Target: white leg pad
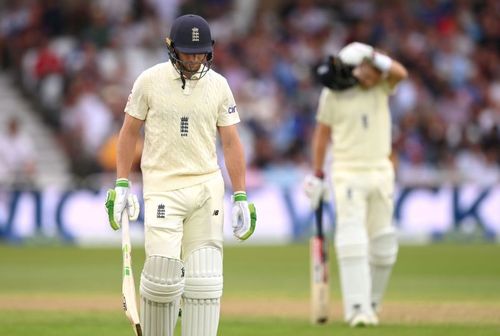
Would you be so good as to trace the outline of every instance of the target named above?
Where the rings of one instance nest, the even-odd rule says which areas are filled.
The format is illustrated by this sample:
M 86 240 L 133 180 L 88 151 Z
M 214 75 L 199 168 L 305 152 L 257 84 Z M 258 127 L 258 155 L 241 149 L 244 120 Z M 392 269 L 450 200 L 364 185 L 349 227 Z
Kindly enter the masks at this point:
M 390 227 L 373 236 L 370 242 L 370 260 L 372 283 L 372 293 L 371 295 L 373 308 L 379 311 L 383 296 L 387 287 L 392 269 L 397 259 L 398 245 L 397 237 L 395 229 Z
M 186 282 L 183 297 L 182 322 L 182 336 L 216 336 L 218 327 L 220 312 L 220 299 L 222 295 L 223 284 L 222 267 L 222 255 L 219 249 L 211 247 L 205 247 L 194 251 L 189 255 L 186 261 Z
M 336 250 L 339 266 L 340 279 L 342 292 L 344 311 L 344 317 L 346 321 L 350 321 L 356 313 L 363 313 L 369 315 L 373 314 L 370 297 L 371 293 L 371 286 L 370 272 L 368 260 L 368 243 L 366 233 L 362 228 L 349 227 L 349 230 L 337 232 L 336 239 Z
M 141 276 L 140 290 L 141 300 L 141 322 L 144 336 L 173 336 L 175 327 L 179 313 L 180 298 L 184 289 L 184 268 L 183 263 L 179 260 L 157 255 L 151 255 L 146 261 Z

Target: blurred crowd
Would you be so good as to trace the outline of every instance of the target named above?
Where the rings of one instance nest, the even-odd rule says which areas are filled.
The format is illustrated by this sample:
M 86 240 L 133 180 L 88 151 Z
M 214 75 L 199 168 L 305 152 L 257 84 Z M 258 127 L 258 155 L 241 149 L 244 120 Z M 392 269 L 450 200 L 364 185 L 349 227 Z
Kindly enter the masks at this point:
M 408 68 L 411 77 L 401 84 L 391 100 L 393 120 L 394 160 L 402 183 L 431 184 L 449 182 L 473 181 L 486 185 L 500 181 L 500 2 L 495 0 L 350 1 L 334 0 L 327 1 L 297 0 L 293 1 L 223 0 L 192 1 L 186 0 L 9 0 L 0 4 L 0 64 L 17 78 L 21 90 L 35 102 L 71 160 L 75 177 L 83 177 L 97 173 L 114 171 L 116 139 L 123 117 L 123 109 L 134 80 L 139 73 L 150 66 L 168 59 L 164 41 L 174 18 L 181 14 L 194 13 L 204 16 L 209 22 L 216 40 L 214 69 L 226 76 L 234 93 L 242 120 L 241 132 L 249 165 L 249 183 L 258 184 L 267 179 L 286 178 L 309 168 L 311 138 L 320 87 L 312 78 L 311 67 L 328 54 L 335 54 L 350 41 L 365 42 L 385 51 Z M 139 170 L 139 147 L 135 168 Z

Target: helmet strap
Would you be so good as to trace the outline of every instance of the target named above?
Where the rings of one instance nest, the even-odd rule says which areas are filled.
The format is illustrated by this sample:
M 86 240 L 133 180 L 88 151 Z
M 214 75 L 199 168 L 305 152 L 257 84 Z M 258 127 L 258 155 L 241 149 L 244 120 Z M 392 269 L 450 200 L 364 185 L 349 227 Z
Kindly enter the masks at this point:
M 184 91 L 186 83 L 186 79 L 184 78 L 184 74 L 182 72 L 182 71 L 180 72 L 182 84 L 183 85 L 181 87 Z
M 170 38 L 166 38 L 165 40 L 167 47 L 170 60 L 172 64 L 176 70 L 180 75 L 182 83 L 182 89 L 184 89 L 186 84 L 186 77 L 185 72 L 188 72 L 184 67 L 176 50 L 175 49 L 174 43 Z M 200 64 L 201 71 L 199 70 L 196 72 L 200 74 L 198 79 L 204 76 L 208 71 L 211 67 L 211 65 L 213 58 L 213 52 L 206 54 L 205 60 Z M 212 45 L 215 43 L 212 41 Z M 194 75 L 194 73 L 191 74 Z

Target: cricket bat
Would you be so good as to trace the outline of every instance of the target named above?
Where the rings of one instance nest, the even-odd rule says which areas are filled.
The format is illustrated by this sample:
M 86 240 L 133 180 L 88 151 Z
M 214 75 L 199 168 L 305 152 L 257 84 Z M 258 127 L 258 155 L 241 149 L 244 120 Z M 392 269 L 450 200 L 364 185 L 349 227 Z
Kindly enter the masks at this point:
M 314 324 L 322 324 L 328 322 L 329 312 L 329 276 L 328 253 L 328 242 L 324 235 L 322 219 L 323 211 L 323 200 L 320 198 L 320 202 L 315 212 L 316 229 L 314 234 L 310 241 L 311 273 L 311 322 Z
M 136 336 L 142 336 L 142 331 L 137 306 L 135 286 L 131 262 L 131 244 L 129 228 L 129 222 L 127 210 L 125 210 L 122 215 L 122 246 L 123 268 L 122 288 L 123 302 L 123 308 L 127 317 L 132 324 Z

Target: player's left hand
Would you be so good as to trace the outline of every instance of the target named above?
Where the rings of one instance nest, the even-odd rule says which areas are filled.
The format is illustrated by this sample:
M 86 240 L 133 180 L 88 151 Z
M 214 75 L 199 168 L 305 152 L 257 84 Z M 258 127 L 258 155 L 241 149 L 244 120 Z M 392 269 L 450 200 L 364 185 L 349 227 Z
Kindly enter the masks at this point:
M 255 207 L 253 203 L 248 203 L 246 193 L 240 191 L 233 194 L 232 199 L 233 203 L 232 212 L 232 221 L 233 233 L 236 238 L 241 240 L 245 240 L 249 238 L 253 233 L 255 229 L 257 217 Z

